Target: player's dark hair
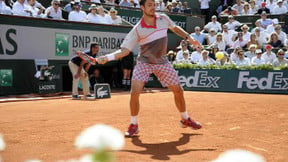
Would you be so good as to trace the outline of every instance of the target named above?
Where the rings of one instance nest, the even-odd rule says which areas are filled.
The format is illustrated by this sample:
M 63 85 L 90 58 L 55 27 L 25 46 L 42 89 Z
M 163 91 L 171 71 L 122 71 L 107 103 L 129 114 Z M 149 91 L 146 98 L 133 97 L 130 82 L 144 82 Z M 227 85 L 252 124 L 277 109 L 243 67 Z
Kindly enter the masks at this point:
M 94 47 L 99 46 L 99 44 L 97 43 L 91 43 L 90 46 L 90 50 Z
M 147 0 L 141 0 L 139 1 L 140 7 L 142 5 L 143 7 L 144 5 Z

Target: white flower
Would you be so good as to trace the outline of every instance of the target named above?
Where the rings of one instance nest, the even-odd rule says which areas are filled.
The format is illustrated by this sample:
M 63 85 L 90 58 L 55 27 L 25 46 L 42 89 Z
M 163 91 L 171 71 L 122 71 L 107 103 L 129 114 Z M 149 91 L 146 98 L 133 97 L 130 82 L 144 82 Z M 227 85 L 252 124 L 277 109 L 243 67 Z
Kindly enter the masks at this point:
M 212 161 L 213 162 L 266 162 L 266 160 L 262 156 L 252 152 L 246 150 L 236 149 L 234 150 L 229 150 L 222 153 L 221 153 L 217 159 Z
M 5 148 L 6 147 L 2 134 L 0 134 L 0 151 L 3 151 Z
M 42 162 L 42 160 L 34 159 L 30 159 L 28 160 L 23 161 L 25 162 Z
M 88 148 L 93 149 L 98 151 L 105 150 L 112 150 L 116 151 L 121 149 L 124 145 L 125 143 L 124 136 L 121 132 L 121 131 L 110 126 L 102 124 L 97 124 L 95 125 L 90 127 L 81 132 L 79 136 L 76 139 L 74 145 L 78 148 L 82 149 L 83 148 Z
M 93 156 L 90 154 L 89 154 L 82 156 L 79 160 L 79 162 L 95 162 L 93 160 Z

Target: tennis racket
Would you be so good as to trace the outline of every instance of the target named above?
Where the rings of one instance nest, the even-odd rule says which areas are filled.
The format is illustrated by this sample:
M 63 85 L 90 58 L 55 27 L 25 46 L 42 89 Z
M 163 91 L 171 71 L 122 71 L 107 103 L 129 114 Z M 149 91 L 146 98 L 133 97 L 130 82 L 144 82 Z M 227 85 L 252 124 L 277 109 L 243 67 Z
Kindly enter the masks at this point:
M 96 58 L 94 58 L 80 51 L 77 51 L 76 53 L 81 59 L 86 61 L 93 65 L 95 65 L 97 62 Z

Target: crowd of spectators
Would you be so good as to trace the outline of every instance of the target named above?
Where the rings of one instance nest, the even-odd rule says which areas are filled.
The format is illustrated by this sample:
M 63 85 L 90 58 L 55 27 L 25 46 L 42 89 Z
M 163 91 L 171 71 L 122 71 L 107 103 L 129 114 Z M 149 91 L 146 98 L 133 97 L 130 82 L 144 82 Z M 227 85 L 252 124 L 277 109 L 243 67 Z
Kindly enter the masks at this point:
M 217 64 L 217 60 L 215 56 L 216 52 L 223 52 L 225 56 L 224 64 L 246 65 L 257 65 L 261 64 L 282 65 L 287 64 L 288 52 L 285 53 L 288 47 L 287 33 L 283 31 L 282 25 L 277 18 L 272 19 L 268 18 L 270 14 L 278 15 L 287 13 L 288 4 L 286 0 L 246 0 L 236 0 L 235 4 L 231 3 L 231 0 L 223 0 L 219 5 L 214 15 L 210 17 L 210 6 L 211 0 L 199 0 L 199 7 L 201 14 L 205 15 L 205 25 L 202 27 L 196 26 L 191 36 L 198 40 L 204 46 L 200 47 L 190 47 L 188 43 L 184 40 L 179 45 L 180 50 L 176 53 L 174 57 L 169 58 L 175 63 L 181 62 L 205 65 L 210 64 Z M 81 9 L 83 1 L 77 0 L 70 0 L 65 6 L 61 6 L 60 0 L 51 0 L 51 6 L 46 8 L 35 0 L 18 0 L 14 2 L 11 0 L 0 0 L 0 13 L 43 18 L 63 19 L 63 12 L 68 12 L 68 21 L 86 22 L 108 24 L 122 24 L 122 20 L 113 6 L 139 8 L 139 0 L 89 0 L 90 6 L 87 12 Z M 156 10 L 166 12 L 182 14 L 194 14 L 188 3 L 184 1 L 183 3 L 179 0 L 156 0 Z M 254 15 L 258 13 L 260 17 L 253 26 L 241 23 L 234 19 L 234 15 Z M 228 19 L 224 24 L 219 22 L 220 15 L 227 15 Z M 101 4 L 111 5 L 108 12 Z M 167 53 L 172 56 L 173 50 Z M 282 57 L 283 52 L 285 56 Z

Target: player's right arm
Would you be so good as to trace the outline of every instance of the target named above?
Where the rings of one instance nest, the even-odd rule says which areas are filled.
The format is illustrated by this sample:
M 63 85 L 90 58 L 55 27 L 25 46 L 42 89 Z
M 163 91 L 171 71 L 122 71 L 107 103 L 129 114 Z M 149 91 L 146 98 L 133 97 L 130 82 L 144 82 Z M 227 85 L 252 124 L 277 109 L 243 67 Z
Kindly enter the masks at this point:
M 130 55 L 129 54 L 137 43 L 138 43 L 138 39 L 139 39 L 136 27 L 134 25 L 134 27 L 126 36 L 122 44 L 120 49 L 116 51 L 101 57 L 97 58 L 97 62 L 100 64 L 104 64 L 108 62 L 108 61 L 117 60 L 128 55 Z
M 104 64 L 108 62 L 109 61 L 113 60 L 117 60 L 126 56 L 130 53 L 130 52 L 131 51 L 126 48 L 122 48 L 118 50 L 105 56 L 100 56 L 102 57 L 97 58 L 97 62 L 100 64 Z

